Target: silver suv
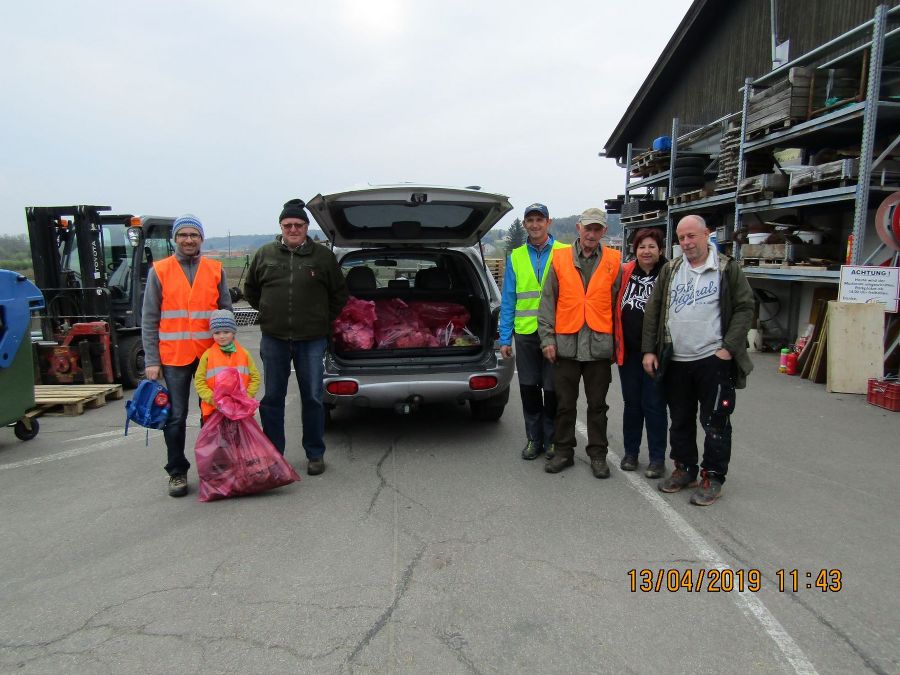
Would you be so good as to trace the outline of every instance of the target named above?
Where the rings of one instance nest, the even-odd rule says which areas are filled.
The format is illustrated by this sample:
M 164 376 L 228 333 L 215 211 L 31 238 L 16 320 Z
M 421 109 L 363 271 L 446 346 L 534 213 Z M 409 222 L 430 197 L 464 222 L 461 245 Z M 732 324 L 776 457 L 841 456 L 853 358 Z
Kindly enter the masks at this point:
M 514 369 L 513 359 L 502 359 L 497 345 L 500 293 L 480 251 L 480 239 L 511 207 L 506 196 L 487 193 L 475 188 L 454 188 L 403 184 L 367 188 L 314 197 L 307 207 L 333 245 L 347 282 L 356 316 L 348 307 L 325 358 L 325 402 L 329 411 L 337 407 L 389 408 L 409 414 L 423 403 L 468 402 L 473 418 L 483 421 L 499 420 L 506 405 Z

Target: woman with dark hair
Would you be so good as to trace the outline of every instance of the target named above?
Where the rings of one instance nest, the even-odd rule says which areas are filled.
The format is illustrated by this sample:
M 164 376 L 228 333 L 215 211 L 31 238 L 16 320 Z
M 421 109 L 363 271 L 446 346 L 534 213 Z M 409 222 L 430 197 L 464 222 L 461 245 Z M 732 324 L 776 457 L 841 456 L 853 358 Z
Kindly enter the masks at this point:
M 631 247 L 636 258 L 623 266 L 622 280 L 615 308 L 622 339 L 617 341 L 617 360 L 624 404 L 623 423 L 624 455 L 619 467 L 626 472 L 638 469 L 638 457 L 645 423 L 649 455 L 649 465 L 645 473 L 646 478 L 662 478 L 665 473 L 665 456 L 667 436 L 667 417 L 664 397 L 652 378 L 643 370 L 642 363 L 641 340 L 645 305 L 651 294 L 661 269 L 666 260 L 663 255 L 663 235 L 658 228 L 642 228 L 635 235 Z

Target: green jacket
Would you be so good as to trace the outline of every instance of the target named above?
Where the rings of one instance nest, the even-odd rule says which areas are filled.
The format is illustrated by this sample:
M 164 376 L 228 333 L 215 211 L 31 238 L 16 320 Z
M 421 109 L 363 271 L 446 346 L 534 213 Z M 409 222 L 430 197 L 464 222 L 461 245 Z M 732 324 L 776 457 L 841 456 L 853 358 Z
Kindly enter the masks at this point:
M 333 253 L 328 248 L 309 239 L 293 251 L 283 243 L 281 234 L 274 241 L 258 249 L 250 265 L 243 292 L 251 306 L 259 311 L 258 319 L 263 334 L 283 340 L 306 340 L 331 336 L 331 322 L 338 316 L 348 297 L 348 291 L 339 265 Z
M 750 328 L 755 307 L 754 294 L 738 263 L 728 256 L 719 252 L 720 288 L 720 309 L 722 325 L 723 345 L 733 356 L 735 367 L 734 371 L 735 387 L 743 389 L 746 385 L 746 377 L 754 368 L 747 351 L 747 335 Z M 667 317 L 669 304 L 671 281 L 683 261 L 681 256 L 663 266 L 645 310 L 642 337 L 642 353 L 654 353 L 659 358 L 670 351 L 671 340 L 667 328 Z

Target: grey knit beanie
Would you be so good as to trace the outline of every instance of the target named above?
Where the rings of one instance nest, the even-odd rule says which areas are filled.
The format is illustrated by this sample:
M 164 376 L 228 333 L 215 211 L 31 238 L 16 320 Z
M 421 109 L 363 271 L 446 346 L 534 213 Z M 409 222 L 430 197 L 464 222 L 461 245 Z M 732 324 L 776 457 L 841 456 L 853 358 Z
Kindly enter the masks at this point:
M 237 333 L 237 325 L 234 315 L 231 311 L 224 309 L 220 309 L 212 312 L 209 323 L 210 327 L 210 332 L 214 332 L 218 330 L 226 330 Z

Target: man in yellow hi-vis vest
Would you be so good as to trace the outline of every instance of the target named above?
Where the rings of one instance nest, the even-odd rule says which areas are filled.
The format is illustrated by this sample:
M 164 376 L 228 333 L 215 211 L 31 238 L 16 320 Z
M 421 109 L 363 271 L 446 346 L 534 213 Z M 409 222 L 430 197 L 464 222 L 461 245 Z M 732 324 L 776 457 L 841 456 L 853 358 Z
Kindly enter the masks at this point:
M 548 232 L 552 221 L 547 207 L 539 202 L 526 207 L 523 224 L 528 234 L 527 242 L 513 250 L 508 257 L 503 284 L 499 332 L 501 353 L 504 358 L 511 358 L 513 337 L 515 341 L 516 364 L 525 421 L 527 441 L 521 454 L 523 459 L 533 460 L 545 452 L 548 460 L 553 457 L 554 423 L 557 408 L 552 367 L 543 357 L 537 332 L 537 315 L 542 286 L 551 262 L 553 249 L 567 246 L 556 241 Z

